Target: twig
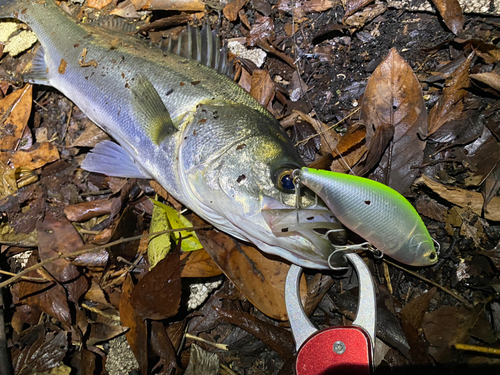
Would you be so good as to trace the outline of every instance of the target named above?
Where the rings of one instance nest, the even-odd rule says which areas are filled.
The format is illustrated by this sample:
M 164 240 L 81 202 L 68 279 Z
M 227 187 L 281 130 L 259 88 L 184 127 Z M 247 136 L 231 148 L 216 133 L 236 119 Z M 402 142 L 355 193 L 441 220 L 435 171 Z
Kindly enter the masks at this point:
M 172 229 L 140 235 L 132 237 L 124 238 L 102 245 L 91 248 L 84 249 L 73 252 L 63 254 L 62 252 L 57 256 L 45 260 L 25 269 L 11 278 L 1 283 L 0 284 L 0 289 L 5 287 L 15 282 L 31 271 L 36 270 L 53 261 L 63 258 L 73 258 L 85 254 L 99 251 L 123 243 L 142 239 L 169 233 L 181 231 L 192 231 L 212 228 L 211 224 L 203 226 L 189 227 L 184 228 Z
M 236 373 L 232 371 L 229 367 L 222 363 L 221 362 L 220 367 L 229 375 L 237 375 Z
M 439 284 L 420 275 L 403 267 L 396 264 L 392 262 L 387 260 L 384 257 L 383 261 L 388 264 L 402 270 L 411 275 L 419 279 L 440 289 L 444 292 L 450 295 L 468 307 L 470 307 L 471 306 L 469 302 L 462 297 L 456 294 L 455 292 L 448 289 Z
M 462 350 L 478 352 L 488 354 L 500 354 L 500 349 L 496 348 L 478 346 L 474 345 L 460 344 L 455 344 L 454 347 L 458 350 Z
M 210 345 L 222 350 L 227 351 L 228 351 L 228 346 L 227 344 L 223 344 L 212 342 L 196 336 L 186 333 L 185 336 L 187 338 L 192 339 L 196 341 L 202 342 L 206 344 Z
M 23 275 L 22 280 L 27 281 L 39 283 L 46 283 L 51 282 L 48 280 L 43 278 L 33 277 L 24 276 Z M 11 272 L 0 270 L 0 274 L 3 274 L 9 276 L 16 276 L 16 274 Z
M 111 314 L 105 312 L 101 310 L 94 307 L 87 305 L 85 302 L 81 304 L 82 307 L 97 314 L 101 315 L 111 320 L 116 321 L 120 321 L 120 317 L 119 315 Z
M 3 292 L 0 288 L 0 374 L 4 375 L 13 375 L 13 370 L 11 360 L 8 349 L 5 328 L 4 311 Z

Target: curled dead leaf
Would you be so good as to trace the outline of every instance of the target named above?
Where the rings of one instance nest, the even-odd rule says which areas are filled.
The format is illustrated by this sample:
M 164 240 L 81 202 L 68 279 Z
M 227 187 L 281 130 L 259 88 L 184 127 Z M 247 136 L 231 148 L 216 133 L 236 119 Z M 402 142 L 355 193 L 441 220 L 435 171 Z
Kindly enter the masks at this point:
M 447 26 L 455 35 L 461 32 L 463 28 L 465 20 L 460 4 L 457 0 L 432 0 L 432 3 L 435 5 L 444 21 Z
M 463 109 L 463 99 L 467 93 L 466 88 L 469 88 L 469 69 L 474 53 L 473 51 L 468 57 L 455 71 L 446 81 L 446 86 L 443 91 L 443 95 L 432 109 L 430 110 L 428 119 L 429 129 L 429 136 L 435 132 L 443 125 L 447 122 L 455 119 L 459 116 Z
M 246 4 L 247 0 L 234 0 L 230 2 L 223 8 L 223 13 L 226 18 L 230 21 L 233 22 L 237 20 L 239 11 L 242 9 L 245 4 Z
M 477 215 L 481 217 L 484 199 L 481 193 L 458 188 L 449 187 L 437 182 L 426 176 L 422 175 L 415 183 L 423 184 L 430 188 L 442 198 L 447 201 L 461 207 L 469 208 Z M 484 215 L 487 220 L 500 221 L 500 197 L 493 197 L 488 206 L 488 211 Z

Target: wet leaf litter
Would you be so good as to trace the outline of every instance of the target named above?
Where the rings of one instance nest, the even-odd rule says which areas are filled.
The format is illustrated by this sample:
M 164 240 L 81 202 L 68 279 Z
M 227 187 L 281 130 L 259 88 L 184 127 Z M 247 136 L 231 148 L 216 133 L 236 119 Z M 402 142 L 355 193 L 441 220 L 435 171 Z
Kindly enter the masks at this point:
M 456 350 L 454 344 L 470 344 L 487 348 L 496 348 L 500 329 L 498 299 L 498 243 L 500 239 L 496 215 L 498 150 L 497 108 L 498 38 L 495 18 L 478 18 L 445 11 L 457 5 L 435 4 L 441 15 L 401 11 L 364 2 L 348 3 L 345 11 L 339 3 L 309 0 L 299 6 L 282 0 L 275 5 L 257 1 L 202 4 L 186 1 L 176 11 L 204 13 L 215 22 L 219 11 L 222 37 L 264 50 L 268 57 L 261 68 L 242 58 L 236 63 L 235 78 L 279 119 L 299 145 L 309 166 L 345 172 L 354 169 L 403 193 L 417 208 L 432 236 L 442 245 L 438 265 L 407 273 L 389 264 L 366 257 L 380 286 L 379 314 L 387 324 L 378 332 L 385 349 L 378 371 L 416 366 L 456 373 L 469 369 L 495 369 L 497 358 Z M 131 365 L 145 373 L 166 373 L 188 367 L 189 356 L 205 358 L 194 345 L 218 355 L 220 373 L 291 373 L 293 359 L 289 331 L 277 322 L 286 320 L 282 291 L 288 265 L 224 234 L 206 228 L 197 232 L 202 249 L 179 255 L 173 250 L 184 238 L 165 234 L 176 241 L 164 262 L 180 263 L 169 277 L 157 279 L 146 255 L 152 242 L 141 236 L 149 232 L 156 205 L 151 201 L 157 193 L 163 203 L 180 211 L 184 209 L 174 198 L 143 180 L 128 180 L 89 173 L 78 168 L 88 150 L 105 137 L 81 111 L 59 93 L 44 88 L 12 85 L 11 73 L 22 73 L 32 54 L 30 50 L 16 59 L 5 53 L 2 59 L 2 173 L 1 228 L 3 281 L 24 269 L 57 255 L 79 251 L 83 254 L 48 262 L 2 290 L 10 352 L 16 372 L 45 371 L 54 367 L 85 368 L 95 374 L 115 355 L 111 349 L 124 329 L 137 362 Z M 313 320 L 321 327 L 346 323 L 355 309 L 355 281 L 352 277 L 311 276 L 302 289 Z M 170 2 L 122 2 L 118 4 L 96 1 L 80 6 L 64 2 L 60 5 L 83 21 L 111 13 L 134 17 L 146 16 L 143 25 L 165 15 L 160 11 L 170 9 Z M 200 286 L 209 299 L 193 311 L 187 311 L 188 281 L 182 275 L 189 270 L 189 278 L 208 278 L 217 290 Z M 146 302 L 139 302 L 138 295 L 150 301 L 171 296 L 172 311 L 159 313 Z M 179 32 L 179 28 L 150 31 L 147 37 L 154 42 Z M 326 277 L 334 284 L 322 300 L 313 296 Z M 182 212 L 191 225 L 200 226 L 206 224 L 190 212 Z M 160 282 L 173 284 L 167 293 L 153 287 Z M 428 279 L 450 292 L 432 291 Z M 217 342 L 230 345 L 227 352 L 212 345 Z M 185 330 L 198 339 L 181 340 Z M 151 288 L 135 289 L 153 279 Z M 350 28 L 321 26 L 342 23 Z M 144 15 L 144 9 L 158 9 Z M 134 236 L 135 241 L 119 241 Z

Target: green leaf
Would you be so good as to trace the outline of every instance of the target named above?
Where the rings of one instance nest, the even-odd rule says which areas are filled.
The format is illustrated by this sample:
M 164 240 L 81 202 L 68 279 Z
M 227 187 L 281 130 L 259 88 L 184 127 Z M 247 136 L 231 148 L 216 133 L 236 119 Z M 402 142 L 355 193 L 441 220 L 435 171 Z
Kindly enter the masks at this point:
M 178 213 L 175 209 L 155 200 L 154 201 L 155 207 L 161 207 L 165 212 L 169 222 L 171 229 L 175 229 L 188 227 L 192 227 L 192 223 L 182 215 Z M 172 236 L 177 243 L 180 235 L 182 238 L 181 248 L 183 252 L 198 250 L 202 249 L 203 247 L 199 241 L 194 231 L 190 232 L 184 231 L 179 232 L 173 232 Z
M 171 248 L 170 233 L 159 235 L 151 238 L 148 244 L 148 250 L 147 250 L 149 262 L 151 266 L 150 270 L 159 262 L 166 257 Z M 153 209 L 153 213 L 150 228 L 150 233 L 163 231 L 171 228 L 166 212 L 162 207 L 155 204 Z M 153 200 L 154 204 L 158 201 Z

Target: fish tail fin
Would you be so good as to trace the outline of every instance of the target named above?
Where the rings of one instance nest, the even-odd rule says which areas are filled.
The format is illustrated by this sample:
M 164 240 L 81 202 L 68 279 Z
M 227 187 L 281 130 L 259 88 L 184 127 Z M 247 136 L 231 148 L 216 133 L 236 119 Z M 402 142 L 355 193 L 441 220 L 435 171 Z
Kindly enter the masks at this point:
M 0 19 L 3 18 L 17 18 L 16 12 L 19 8 L 21 3 L 17 0 L 0 0 Z

